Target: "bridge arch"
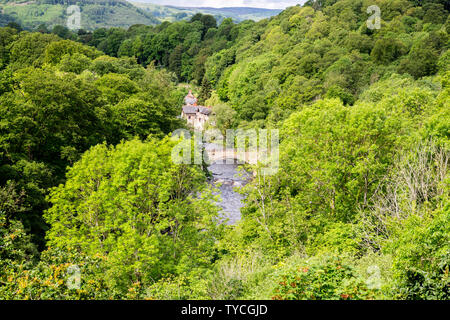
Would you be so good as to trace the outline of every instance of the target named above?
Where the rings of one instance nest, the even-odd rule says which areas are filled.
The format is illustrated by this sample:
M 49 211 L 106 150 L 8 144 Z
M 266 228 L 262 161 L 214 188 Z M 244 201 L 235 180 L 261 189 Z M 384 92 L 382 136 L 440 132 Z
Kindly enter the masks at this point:
M 208 143 L 204 145 L 205 159 L 206 163 L 227 164 L 248 164 L 257 165 L 260 154 L 257 149 L 253 150 L 240 150 L 233 148 L 226 148 L 221 145 L 214 143 Z

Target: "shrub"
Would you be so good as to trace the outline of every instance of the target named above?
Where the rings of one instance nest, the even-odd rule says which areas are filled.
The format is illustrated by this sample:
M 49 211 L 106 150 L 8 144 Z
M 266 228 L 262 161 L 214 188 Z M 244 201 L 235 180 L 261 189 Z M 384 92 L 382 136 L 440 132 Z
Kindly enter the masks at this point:
M 278 277 L 279 281 L 274 291 L 274 295 L 271 299 L 278 300 L 346 300 L 375 299 L 376 289 L 369 289 L 363 279 L 358 277 L 353 268 L 336 257 L 327 257 L 322 261 L 307 261 L 286 272 L 282 272 Z

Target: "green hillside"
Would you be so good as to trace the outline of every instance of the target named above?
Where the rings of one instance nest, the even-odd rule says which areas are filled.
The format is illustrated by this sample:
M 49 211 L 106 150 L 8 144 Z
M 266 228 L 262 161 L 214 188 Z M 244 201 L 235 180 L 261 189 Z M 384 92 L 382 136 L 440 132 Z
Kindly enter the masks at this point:
M 16 21 L 26 28 L 33 29 L 42 24 L 51 27 L 55 25 L 66 25 L 67 21 L 67 17 L 66 10 L 69 5 L 75 4 L 80 6 L 81 16 L 81 27 L 86 30 L 91 30 L 103 27 L 122 27 L 126 28 L 135 24 L 157 24 L 160 22 L 150 14 L 140 9 L 125 1 L 119 0 L 90 0 L 81 2 L 77 1 L 57 0 L 46 0 L 26 1 L 20 0 L 14 1 L 4 0 L 0 2 L 1 13 L 0 16 L 0 25 L 4 25 L 11 21 Z
M 137 7 L 141 8 L 147 12 L 150 13 L 161 21 L 172 21 L 186 20 L 198 13 L 207 14 L 211 14 L 220 22 L 227 18 L 231 18 L 236 22 L 240 22 L 246 20 L 251 20 L 258 21 L 278 14 L 283 10 L 273 9 L 254 8 L 242 7 L 215 8 L 205 7 L 183 7 L 165 6 L 149 3 L 145 3 L 130 1 L 132 3 Z
M 211 15 L 196 14 L 191 20 L 72 33 L 69 41 L 53 33 L 20 31 L 15 25 L 0 28 L 0 299 L 49 300 L 82 299 L 183 300 L 450 300 L 450 9 L 447 0 L 310 0 L 303 6 L 290 7 L 272 19 L 234 23 L 230 17 L 219 24 Z M 243 165 L 251 177 L 245 185 L 232 184 L 243 198 L 240 220 L 231 225 L 224 224 L 207 165 L 194 161 L 201 153 L 197 134 L 174 140 L 175 130 L 188 128 L 184 119 L 179 117 L 188 89 L 186 83 L 198 90 L 198 105 L 212 106 L 210 131 L 205 140 L 238 142 L 233 133 L 249 129 L 244 145 L 252 146 L 252 136 L 260 140 L 272 140 L 270 156 L 256 165 Z M 369 28 L 367 8 L 375 3 L 382 10 L 380 28 Z M 82 276 L 77 288 L 70 287 L 74 266 Z M 187 159 L 177 161 L 181 152 Z
M 44 23 L 48 29 L 56 25 L 66 25 L 68 19 L 66 12 L 69 5 L 80 5 L 81 17 L 81 28 L 87 30 L 92 30 L 100 28 L 120 27 L 127 28 L 134 24 L 154 25 L 166 21 L 172 21 L 188 20 L 198 13 L 211 14 L 220 22 L 227 18 L 231 18 L 236 22 L 247 20 L 258 21 L 278 14 L 281 10 L 250 8 L 182 8 L 121 0 L 89 0 L 80 2 L 75 0 L 0 0 L 0 26 L 4 26 L 13 21 L 20 23 L 25 29 L 34 29 Z

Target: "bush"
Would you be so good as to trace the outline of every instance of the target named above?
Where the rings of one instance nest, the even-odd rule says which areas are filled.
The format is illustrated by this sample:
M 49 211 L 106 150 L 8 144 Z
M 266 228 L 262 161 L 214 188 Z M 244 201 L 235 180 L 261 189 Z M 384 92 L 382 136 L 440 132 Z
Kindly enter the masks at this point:
M 278 300 L 347 300 L 374 299 L 376 294 L 377 289 L 369 289 L 363 279 L 357 276 L 353 268 L 336 257 L 327 257 L 322 261 L 313 260 L 307 261 L 286 272 L 282 272 L 278 277 L 278 284 L 274 290 L 274 295 L 271 299 Z
M 396 238 L 388 249 L 392 249 L 394 258 L 393 265 L 394 277 L 396 281 L 396 290 L 398 293 L 398 298 L 405 299 L 421 300 L 438 299 L 446 300 L 450 299 L 450 279 L 449 275 L 450 265 L 450 223 L 450 204 L 447 200 L 444 208 L 423 217 L 416 215 L 410 216 L 399 228 Z

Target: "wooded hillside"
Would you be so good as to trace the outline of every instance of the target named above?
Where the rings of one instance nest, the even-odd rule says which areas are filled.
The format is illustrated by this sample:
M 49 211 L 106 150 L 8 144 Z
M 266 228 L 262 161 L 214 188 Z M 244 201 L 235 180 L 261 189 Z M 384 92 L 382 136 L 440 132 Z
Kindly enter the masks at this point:
M 448 171 L 450 127 L 450 25 L 448 1 L 367 0 L 328 0 L 288 8 L 278 16 L 257 22 L 247 21 L 237 24 L 227 18 L 219 25 L 213 16 L 198 14 L 190 20 L 151 26 L 136 25 L 126 29 L 116 28 L 74 33 L 62 27 L 50 32 L 26 32 L 13 24 L 0 30 L 0 299 L 450 299 L 450 232 L 449 176 Z M 262 176 L 259 165 L 247 168 L 260 174 L 239 191 L 246 197 L 241 221 L 232 227 L 216 223 L 219 215 L 203 166 L 172 163 L 170 133 L 185 126 L 177 117 L 187 90 L 186 81 L 200 92 L 200 102 L 213 107 L 218 130 L 253 128 L 279 129 L 280 133 L 280 169 L 274 176 Z M 381 28 L 369 29 L 367 7 L 375 3 L 381 10 Z M 66 284 L 74 264 L 81 273 L 80 289 L 70 289 Z

